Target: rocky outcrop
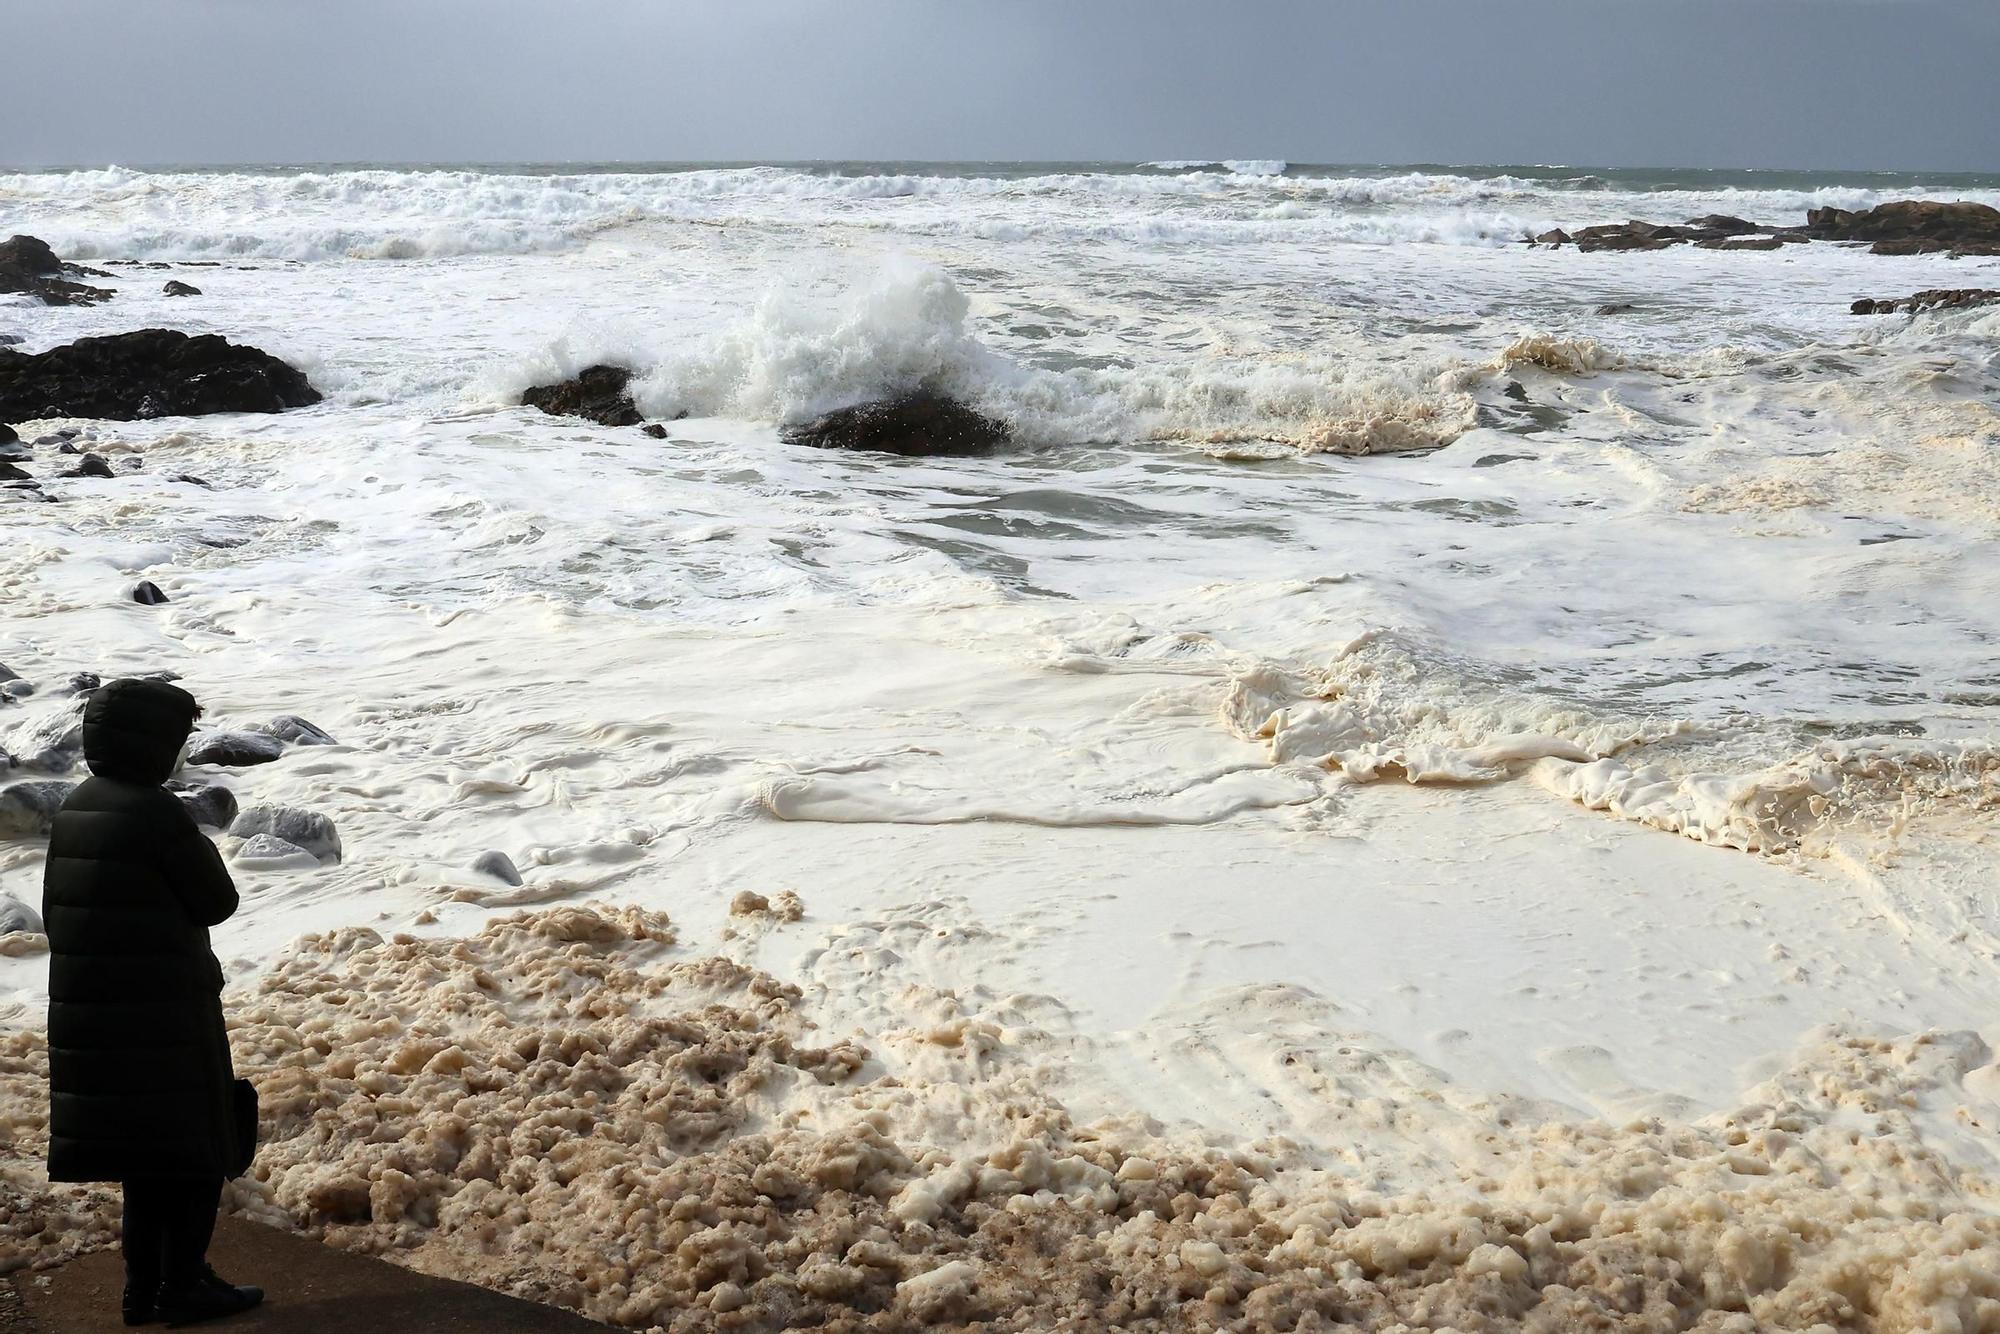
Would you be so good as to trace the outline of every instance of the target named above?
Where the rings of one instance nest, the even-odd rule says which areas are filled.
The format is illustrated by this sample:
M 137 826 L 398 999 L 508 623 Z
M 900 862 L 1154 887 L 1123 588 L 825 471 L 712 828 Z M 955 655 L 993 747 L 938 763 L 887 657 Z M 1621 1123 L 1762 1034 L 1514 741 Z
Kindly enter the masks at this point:
M 1871 254 L 1896 255 L 1943 252 L 1967 255 L 2000 255 L 2000 209 L 1981 203 L 1909 200 L 1886 203 L 1869 210 L 1853 211 L 1831 208 L 1810 210 L 1805 231 L 1815 239 L 1871 243 Z
M 1905 298 L 1859 299 L 1851 305 L 1851 312 L 1857 315 L 1903 313 L 1970 307 L 2000 302 L 2000 290 L 1968 288 L 1964 289 L 1928 289 Z
M 172 297 L 198 296 L 202 295 L 200 289 L 184 282 L 177 280 L 168 280 L 163 286 L 162 291 L 165 296 Z
M 140 605 L 151 606 L 165 605 L 170 602 L 169 596 L 152 581 L 142 580 L 133 586 L 130 592 L 131 599 Z
M 807 423 L 786 428 L 782 433 L 787 442 L 823 448 L 884 452 L 909 456 L 957 456 L 981 454 L 1007 444 L 1011 435 L 1006 425 L 944 395 L 920 391 L 905 396 L 835 410 Z
M 34 355 L 0 348 L 0 419 L 19 420 L 46 417 L 88 417 L 126 420 L 230 412 L 273 413 L 320 402 L 320 397 L 302 372 L 266 352 L 212 335 L 193 336 L 174 330 L 148 329 L 81 340 Z
M 110 290 L 70 281 L 73 276 L 109 276 L 101 271 L 61 261 L 46 243 L 32 236 L 16 235 L 0 243 L 0 293 L 26 293 L 49 305 L 90 305 L 109 299 L 113 294 Z
M 1527 238 L 1530 246 L 1574 246 L 1583 251 L 1622 251 L 1655 250 L 1685 243 L 1716 250 L 1774 250 L 1786 245 L 1813 241 L 1868 242 L 1872 253 L 1894 255 L 1946 252 L 1961 255 L 2000 255 L 2000 209 L 1976 202 L 1905 200 L 1857 211 L 1828 208 L 1811 209 L 1803 226 L 1765 226 L 1729 215 L 1704 215 L 1679 226 L 1634 220 L 1570 230 L 1554 229 Z
M 609 426 L 634 426 L 642 420 L 628 388 L 633 373 L 626 368 L 602 364 L 589 367 L 571 379 L 528 389 L 522 395 L 522 405 L 534 407 L 550 415 L 579 417 Z
M 230 825 L 227 832 L 246 841 L 264 835 L 305 851 L 321 862 L 341 861 L 342 847 L 335 825 L 324 814 L 299 808 L 276 806 L 256 806 L 242 811 Z

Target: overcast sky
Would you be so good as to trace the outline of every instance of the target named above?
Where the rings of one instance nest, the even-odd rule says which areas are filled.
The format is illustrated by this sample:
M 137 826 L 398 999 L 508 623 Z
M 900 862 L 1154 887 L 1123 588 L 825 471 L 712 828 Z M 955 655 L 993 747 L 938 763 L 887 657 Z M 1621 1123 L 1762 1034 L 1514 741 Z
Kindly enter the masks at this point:
M 2000 170 L 2000 0 L 1009 0 L 39 0 L 0 0 L 0 29 L 11 41 L 0 93 L 0 161 L 12 165 L 219 162 L 1253 157 L 1328 162 L 1522 163 Z

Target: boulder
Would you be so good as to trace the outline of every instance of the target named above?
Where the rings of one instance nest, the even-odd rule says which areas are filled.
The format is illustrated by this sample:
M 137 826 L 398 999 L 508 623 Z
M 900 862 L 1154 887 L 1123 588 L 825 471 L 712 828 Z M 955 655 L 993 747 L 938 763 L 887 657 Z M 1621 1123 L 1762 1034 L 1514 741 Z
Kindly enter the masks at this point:
M 229 826 L 228 833 L 247 840 L 263 833 L 308 852 L 320 862 L 341 860 L 342 848 L 335 824 L 323 814 L 299 808 L 276 806 L 257 806 L 243 810 Z
M 72 675 L 66 684 L 68 692 L 73 695 L 86 695 L 98 689 L 103 683 L 100 674 L 92 672 L 80 672 Z
M 1945 251 L 1968 255 L 2000 255 L 2000 209 L 1979 202 L 1906 200 L 1881 204 L 1872 209 L 1855 211 L 1832 208 L 1810 209 L 1804 233 L 1817 239 L 1871 243 L 1871 254 L 1904 255 Z
M 151 581 L 141 581 L 132 588 L 130 595 L 134 602 L 149 606 L 166 604 L 170 601 L 169 597 Z
M 571 379 L 528 389 L 522 395 L 522 405 L 534 407 L 550 415 L 579 417 L 610 426 L 637 426 L 642 420 L 629 391 L 631 369 L 600 364 L 587 368 Z
M 316 746 L 336 744 L 335 739 L 328 733 L 309 721 L 296 715 L 280 715 L 266 723 L 254 725 L 250 730 L 268 735 L 286 744 Z
M 481 854 L 472 861 L 470 869 L 477 873 L 492 877 L 508 885 L 517 887 L 523 884 L 523 878 L 510 857 L 498 850 L 490 850 Z
M 1558 247 L 1572 240 L 1571 235 L 1559 228 L 1546 231 L 1531 238 L 1531 243 Z
M 1695 242 L 1701 248 L 1707 249 L 1733 251 L 1751 250 L 1760 251 L 1778 250 L 1785 242 L 1777 236 L 1749 236 L 1744 237 L 1710 238 Z
M 74 768 L 82 756 L 82 701 L 73 700 L 68 705 L 23 726 L 8 742 L 8 748 L 22 766 L 50 773 L 65 773 Z
M 76 466 L 61 472 L 58 476 L 65 479 L 89 477 L 104 478 L 113 478 L 115 474 L 110 464 L 104 457 L 93 452 L 83 454 Z
M 218 830 L 227 830 L 239 815 L 239 805 L 234 793 L 227 788 L 214 784 L 184 785 L 177 791 L 177 795 L 197 825 Z
M 1758 232 L 1764 230 L 1757 225 L 1744 219 L 1730 215 L 1711 214 L 1688 220 L 1687 228 L 1718 238 Z
M 782 433 L 787 442 L 823 448 L 876 451 L 909 456 L 957 456 L 981 454 L 1006 444 L 1011 437 L 1007 426 L 950 398 L 925 390 L 903 396 L 835 410 L 807 423 L 787 427 Z
M 178 280 L 169 280 L 164 284 L 162 291 L 165 296 L 172 297 L 197 296 L 202 295 L 200 289 Z
M 127 333 L 83 339 L 34 355 L 0 348 L 0 418 L 75 416 L 126 420 L 226 412 L 273 413 L 321 401 L 302 371 L 258 349 L 233 343 L 217 335 L 191 335 L 166 329 L 143 329 Z
M 188 763 L 232 767 L 246 767 L 276 761 L 282 753 L 282 743 L 275 737 L 254 731 L 216 731 L 198 736 L 188 752 Z
M 1637 221 L 1620 224 L 1607 224 L 1583 228 L 1573 234 L 1572 239 L 1581 252 L 1610 251 L 1634 251 L 1663 249 L 1677 243 L 1677 237 L 1661 234 L 1661 229 Z
M 17 932 L 45 935 L 46 929 L 42 918 L 31 906 L 9 896 L 0 895 L 0 935 Z
M 18 442 L 18 434 L 11 425 L 0 423 L 0 444 L 9 444 Z
M 14 784 L 0 791 L 0 838 L 15 839 L 45 837 L 50 833 L 55 817 L 76 784 L 58 781 L 32 781 Z
M 1968 288 L 1964 289 L 1927 289 L 1906 298 L 1860 299 L 1852 304 L 1851 312 L 1858 315 L 1873 314 L 1910 313 L 1929 310 L 1962 308 L 2000 302 L 2000 290 Z
M 16 235 L 0 244 L 0 293 L 23 293 L 34 296 L 47 305 L 91 305 L 108 299 L 114 294 L 109 290 L 70 281 L 68 276 L 106 276 L 101 271 L 62 262 L 44 242 L 31 236 Z
M 665 426 L 656 422 L 646 424 L 641 428 L 643 433 L 651 438 L 662 440 L 668 438 L 668 432 Z
M 25 680 L 17 678 L 0 682 L 0 698 L 13 703 L 33 696 L 35 692 L 33 684 Z
M 0 481 L 33 481 L 32 476 L 12 463 L 0 462 Z

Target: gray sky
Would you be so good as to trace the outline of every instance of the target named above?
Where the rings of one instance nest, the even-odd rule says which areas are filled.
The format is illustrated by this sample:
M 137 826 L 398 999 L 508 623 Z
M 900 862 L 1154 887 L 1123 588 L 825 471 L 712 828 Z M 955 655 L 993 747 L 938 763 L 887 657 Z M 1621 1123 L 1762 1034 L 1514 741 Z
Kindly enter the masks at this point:
M 2000 171 L 2000 0 L 994 0 L 0 0 L 0 29 L 13 39 L 0 106 L 0 162 L 15 165 L 195 162 L 410 161 L 1267 157 L 1304 161 L 1756 166 Z

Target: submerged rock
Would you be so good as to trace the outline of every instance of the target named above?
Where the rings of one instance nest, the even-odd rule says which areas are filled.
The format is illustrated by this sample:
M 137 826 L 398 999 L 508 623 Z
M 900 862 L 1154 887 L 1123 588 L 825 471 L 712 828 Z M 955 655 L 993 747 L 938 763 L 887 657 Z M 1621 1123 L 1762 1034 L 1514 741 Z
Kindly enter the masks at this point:
M 1805 232 L 1818 239 L 1872 242 L 1871 254 L 1904 255 L 1945 251 L 1969 255 L 2000 255 L 2000 209 L 1979 202 L 1907 200 L 1885 203 L 1868 210 L 1852 211 L 1829 207 L 1809 210 Z
M 313 746 L 332 745 L 337 743 L 331 735 L 311 722 L 297 715 L 286 714 L 275 717 L 266 723 L 254 725 L 250 730 L 268 735 L 286 744 Z
M 167 280 L 162 289 L 163 295 L 171 297 L 194 296 L 202 295 L 200 289 L 178 280 Z
M 787 442 L 823 448 L 875 451 L 910 456 L 955 456 L 979 454 L 1007 444 L 1011 436 L 1007 426 L 950 398 L 925 390 L 903 396 L 835 410 L 807 423 L 786 428 L 782 433 Z
M 498 850 L 489 850 L 476 857 L 469 868 L 478 873 L 490 876 L 508 885 L 517 887 L 523 884 L 523 878 L 510 857 Z
M 323 814 L 300 808 L 277 806 L 255 806 L 242 811 L 230 825 L 228 833 L 247 840 L 263 834 L 302 849 L 321 861 L 340 861 L 342 856 L 341 843 L 334 823 Z
M 58 474 L 59 477 L 67 479 L 88 477 L 111 478 L 116 475 L 108 461 L 102 456 L 93 452 L 83 454 L 77 465 Z
M 273 762 L 282 754 L 282 743 L 274 736 L 248 731 L 221 731 L 208 733 L 198 738 L 188 753 L 188 763 L 231 767 L 245 767 Z
M 579 417 L 610 426 L 637 426 L 642 420 L 629 391 L 631 369 L 600 364 L 587 368 L 571 379 L 528 389 L 522 395 L 522 405 L 534 407 L 550 415 Z
M 0 791 L 0 838 L 14 839 L 44 837 L 49 834 L 56 815 L 76 785 L 60 781 L 33 781 L 14 784 Z
M 108 276 L 97 270 L 61 261 L 46 243 L 32 236 L 16 235 L 0 243 L 0 293 L 23 293 L 34 296 L 47 305 L 89 305 L 107 300 L 114 294 L 109 290 L 70 281 L 68 276 Z
M 1851 305 L 1851 312 L 1858 315 L 1920 312 L 1929 310 L 1962 308 L 2000 302 L 2000 289 L 1927 289 L 1906 298 L 1894 299 L 1859 299 Z
M 212 335 L 193 336 L 170 329 L 143 329 L 127 333 L 82 339 L 34 356 L 0 348 L 0 418 L 71 416 L 129 420 L 226 412 L 273 413 L 321 401 L 303 373 L 268 353 Z
M 322 861 L 310 851 L 269 834 L 257 834 L 245 840 L 235 853 L 234 859 L 238 865 L 248 869 L 263 871 L 315 869 Z

